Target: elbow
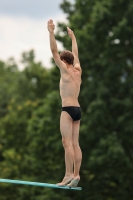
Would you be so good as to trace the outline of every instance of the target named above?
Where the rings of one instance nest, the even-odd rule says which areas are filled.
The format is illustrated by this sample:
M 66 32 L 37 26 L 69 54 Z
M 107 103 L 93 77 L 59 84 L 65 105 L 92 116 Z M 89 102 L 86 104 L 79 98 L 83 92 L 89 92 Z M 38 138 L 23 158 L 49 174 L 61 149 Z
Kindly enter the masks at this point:
M 74 59 L 78 59 L 78 52 L 76 53 L 74 53 Z
M 76 54 L 75 52 L 75 57 L 77 57 L 78 59 L 79 54 L 78 56 L 78 51 Z
M 58 53 L 57 52 L 57 50 L 55 48 L 51 48 L 51 50 L 52 54 Z

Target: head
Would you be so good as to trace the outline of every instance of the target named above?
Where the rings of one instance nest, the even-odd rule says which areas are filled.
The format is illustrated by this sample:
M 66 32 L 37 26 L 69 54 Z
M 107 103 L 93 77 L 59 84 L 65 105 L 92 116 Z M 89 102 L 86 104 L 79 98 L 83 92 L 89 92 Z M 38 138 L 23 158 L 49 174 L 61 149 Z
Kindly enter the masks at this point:
M 73 65 L 74 60 L 74 56 L 72 52 L 67 50 L 60 53 L 60 58 L 61 60 L 66 62 L 67 64 L 72 65 Z

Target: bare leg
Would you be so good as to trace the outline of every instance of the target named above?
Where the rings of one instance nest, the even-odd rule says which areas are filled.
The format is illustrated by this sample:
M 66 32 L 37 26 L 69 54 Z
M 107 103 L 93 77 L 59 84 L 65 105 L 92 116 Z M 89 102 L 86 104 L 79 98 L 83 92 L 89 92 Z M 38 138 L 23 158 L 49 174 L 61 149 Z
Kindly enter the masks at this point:
M 74 159 L 74 155 L 72 143 L 72 124 L 73 122 L 70 116 L 67 112 L 63 111 L 62 110 L 60 121 L 60 128 L 62 136 L 62 141 L 65 152 L 65 161 L 66 169 L 65 176 L 62 182 L 57 185 L 63 186 L 64 185 L 65 185 L 70 182 L 73 178 L 73 171 Z
M 80 177 L 79 173 L 82 159 L 82 154 L 79 144 L 79 133 L 80 121 L 74 121 L 73 124 L 72 140 L 72 141 L 74 152 L 74 178 L 68 186 L 72 187 L 76 187 L 80 179 Z
M 79 176 L 79 172 L 81 164 L 82 158 L 82 154 L 79 144 L 79 133 L 80 121 L 74 121 L 73 124 L 73 128 L 72 141 L 74 152 L 74 177 L 75 177 Z

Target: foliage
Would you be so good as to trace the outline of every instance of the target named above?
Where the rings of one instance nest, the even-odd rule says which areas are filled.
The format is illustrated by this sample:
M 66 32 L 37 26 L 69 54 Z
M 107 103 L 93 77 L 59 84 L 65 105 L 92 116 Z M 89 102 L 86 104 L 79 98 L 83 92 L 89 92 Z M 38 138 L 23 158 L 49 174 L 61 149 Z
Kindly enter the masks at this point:
M 80 102 L 83 112 L 81 131 L 81 144 L 84 156 L 83 159 L 82 169 L 83 187 L 86 191 L 82 197 L 85 199 L 118 199 L 132 199 L 133 195 L 131 186 L 133 170 L 132 164 L 133 160 L 133 143 L 132 136 L 133 126 L 132 122 L 133 116 L 133 106 L 132 102 L 133 94 L 132 90 L 133 68 L 133 56 L 131 47 L 133 43 L 132 34 L 132 30 L 133 21 L 131 15 L 133 6 L 133 2 L 121 0 L 117 1 L 111 0 L 106 1 L 104 0 L 101 1 L 95 0 L 96 1 L 76 0 L 73 5 L 68 1 L 63 1 L 61 7 L 67 15 L 68 23 L 69 24 L 59 23 L 59 29 L 57 35 L 57 39 L 61 42 L 63 42 L 65 48 L 70 48 L 70 41 L 64 34 L 63 38 L 59 33 L 65 30 L 66 25 L 71 27 L 74 31 L 77 38 L 79 49 L 79 53 L 81 64 L 83 70 L 82 81 L 83 79 L 80 97 Z

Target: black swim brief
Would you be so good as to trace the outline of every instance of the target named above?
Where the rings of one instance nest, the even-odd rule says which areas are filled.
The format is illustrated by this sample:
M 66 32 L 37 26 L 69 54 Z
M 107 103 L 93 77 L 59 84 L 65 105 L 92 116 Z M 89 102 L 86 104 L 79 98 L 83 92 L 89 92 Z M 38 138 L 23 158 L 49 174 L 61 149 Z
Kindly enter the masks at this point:
M 73 120 L 73 121 L 77 121 L 81 119 L 81 108 L 79 107 L 72 106 L 68 106 L 66 107 L 62 107 L 62 111 L 66 111 L 71 117 Z

